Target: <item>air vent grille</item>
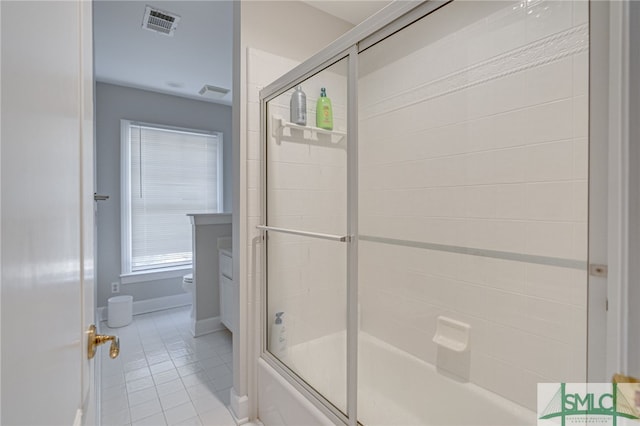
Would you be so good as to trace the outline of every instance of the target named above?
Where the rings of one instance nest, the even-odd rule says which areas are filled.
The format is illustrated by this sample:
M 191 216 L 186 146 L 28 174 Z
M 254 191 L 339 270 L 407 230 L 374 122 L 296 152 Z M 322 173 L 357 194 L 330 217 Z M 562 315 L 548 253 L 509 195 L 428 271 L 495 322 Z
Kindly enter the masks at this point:
M 200 89 L 199 93 L 201 96 L 213 99 L 218 99 L 224 97 L 228 92 L 229 94 L 229 89 L 227 89 L 211 85 L 206 84 Z
M 178 15 L 165 11 L 150 6 L 146 6 L 143 22 L 143 28 L 156 32 L 170 36 L 173 36 L 178 23 L 180 19 Z

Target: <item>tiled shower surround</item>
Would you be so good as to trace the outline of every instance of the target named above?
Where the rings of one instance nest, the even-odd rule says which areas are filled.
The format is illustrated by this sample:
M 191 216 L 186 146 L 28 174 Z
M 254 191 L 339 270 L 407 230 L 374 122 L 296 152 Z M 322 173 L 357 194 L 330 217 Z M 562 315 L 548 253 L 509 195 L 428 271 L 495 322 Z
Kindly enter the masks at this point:
M 452 364 L 459 380 L 467 380 L 535 411 L 537 382 L 585 381 L 586 375 L 588 155 L 588 3 L 563 1 L 491 2 L 455 1 L 359 55 L 358 104 L 359 329 L 447 373 Z M 346 248 L 341 244 L 270 233 L 268 328 L 276 311 L 285 310 L 291 346 L 346 330 Z M 346 229 L 346 152 L 340 144 L 323 145 L 315 142 L 276 141 L 269 127 L 270 147 L 267 152 L 269 225 L 342 235 Z M 249 284 L 259 289 L 261 274 L 259 259 L 260 189 L 260 131 L 258 91 L 297 64 L 281 57 L 250 49 L 247 58 L 249 80 L 247 152 Z M 469 352 L 460 358 L 433 343 L 438 315 L 470 324 Z M 313 124 L 315 93 L 321 84 L 335 103 L 336 129 L 346 128 L 346 100 L 318 77 L 302 86 L 308 97 L 309 124 Z M 270 115 L 288 116 L 288 93 L 271 105 Z M 406 367 L 400 362 L 382 366 L 389 376 Z M 337 370 L 343 378 L 345 365 L 320 365 L 308 368 Z M 346 75 L 334 71 L 332 85 L 346 84 Z
M 424 19 L 428 22 L 407 30 L 360 55 L 359 104 L 360 217 L 359 288 L 363 330 L 433 365 L 450 355 L 432 342 L 439 314 L 471 325 L 468 380 L 535 410 L 536 382 L 585 381 L 586 363 L 588 115 L 588 2 L 454 2 Z
M 347 73 L 346 60 L 304 82 L 302 87 L 307 96 L 307 130 L 282 128 L 278 119 L 289 121 L 290 90 L 269 103 L 267 128 L 269 143 L 266 153 L 267 174 L 268 224 L 275 227 L 340 235 L 346 235 L 347 189 L 346 85 Z M 269 234 L 267 328 L 272 326 L 276 312 L 284 312 L 288 348 L 346 330 L 346 244 L 273 232 Z M 271 70 L 290 62 L 276 56 L 250 49 L 248 58 L 250 89 L 268 84 L 261 78 Z M 315 105 L 321 87 L 325 87 L 333 106 L 334 135 L 320 134 L 310 128 L 315 127 Z M 319 383 L 310 378 L 319 372 L 317 363 L 307 362 L 311 357 L 279 354 L 295 372 L 319 388 Z M 346 353 L 344 347 L 340 350 L 336 348 L 336 356 L 332 366 L 338 377 L 334 385 L 343 395 L 346 391 Z M 343 400 L 336 403 L 343 406 Z M 254 232 L 250 225 L 249 232 Z
M 347 189 L 347 145 L 346 128 L 347 64 L 345 60 L 305 81 L 302 87 L 308 94 L 308 126 L 315 126 L 315 105 L 321 87 L 326 87 L 333 106 L 334 129 L 342 134 L 312 134 L 312 130 L 279 129 L 273 123 L 268 123 L 270 141 L 267 149 L 268 217 L 271 226 L 337 235 L 346 235 Z M 269 233 L 268 279 L 270 283 L 268 295 L 270 319 L 279 311 L 285 311 L 289 345 L 294 345 L 346 329 L 346 245 L 342 243 L 297 236 Z M 269 103 L 268 114 L 273 117 L 284 117 L 288 122 L 290 93 L 286 93 Z

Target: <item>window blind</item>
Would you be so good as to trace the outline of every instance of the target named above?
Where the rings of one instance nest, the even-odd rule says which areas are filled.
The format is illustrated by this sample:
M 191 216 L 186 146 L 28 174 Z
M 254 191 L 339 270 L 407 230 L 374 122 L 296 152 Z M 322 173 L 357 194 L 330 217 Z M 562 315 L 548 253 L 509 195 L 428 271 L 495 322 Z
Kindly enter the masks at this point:
M 217 135 L 158 128 L 130 123 L 128 132 L 130 167 L 129 175 L 130 187 L 130 272 L 184 265 L 192 263 L 192 244 L 191 225 L 186 213 L 205 213 L 218 212 L 221 187 L 219 168 L 221 152 L 221 140 Z

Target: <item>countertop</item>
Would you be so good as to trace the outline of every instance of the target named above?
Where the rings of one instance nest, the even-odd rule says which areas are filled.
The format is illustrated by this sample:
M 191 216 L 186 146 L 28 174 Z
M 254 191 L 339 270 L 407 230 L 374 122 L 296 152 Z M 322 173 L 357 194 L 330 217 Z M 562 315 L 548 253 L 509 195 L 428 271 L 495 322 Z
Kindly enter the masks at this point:
M 232 213 L 228 213 L 191 213 L 186 215 L 190 217 L 191 225 L 207 225 L 228 224 L 232 224 Z

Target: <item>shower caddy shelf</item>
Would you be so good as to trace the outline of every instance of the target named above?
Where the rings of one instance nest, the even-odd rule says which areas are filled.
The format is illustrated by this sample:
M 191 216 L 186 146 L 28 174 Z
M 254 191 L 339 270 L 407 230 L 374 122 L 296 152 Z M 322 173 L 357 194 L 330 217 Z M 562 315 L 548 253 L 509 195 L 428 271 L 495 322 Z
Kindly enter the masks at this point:
M 329 142 L 333 144 L 338 144 L 344 140 L 345 140 L 347 133 L 342 131 L 330 130 L 323 129 L 311 126 L 304 126 L 289 122 L 283 118 L 278 116 L 272 116 L 272 122 L 273 136 L 279 139 L 284 136 L 284 130 L 288 128 L 291 129 L 291 134 L 286 136 L 293 138 L 295 137 L 309 141 L 320 142 Z M 320 140 L 319 135 L 327 135 L 329 140 L 323 141 Z M 294 135 L 295 132 L 299 132 L 299 135 Z

